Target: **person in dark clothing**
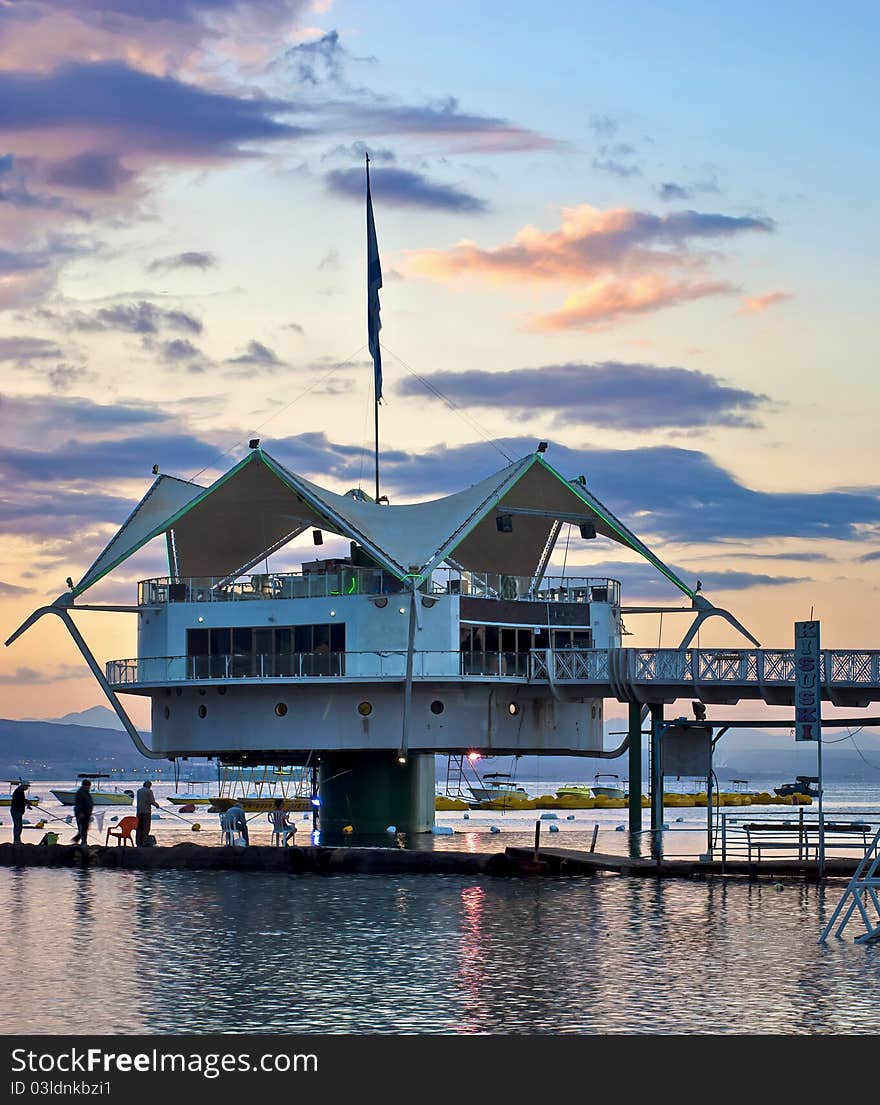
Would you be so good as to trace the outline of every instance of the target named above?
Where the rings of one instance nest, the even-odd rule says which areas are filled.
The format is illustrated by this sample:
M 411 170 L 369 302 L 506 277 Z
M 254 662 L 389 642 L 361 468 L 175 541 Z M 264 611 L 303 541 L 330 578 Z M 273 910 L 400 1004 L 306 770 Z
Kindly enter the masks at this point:
M 73 839 L 73 844 L 80 843 L 85 847 L 87 843 L 88 832 L 94 804 L 90 791 L 91 783 L 89 779 L 84 779 L 76 792 L 74 806 L 74 814 L 77 826 L 77 832 Z
M 23 817 L 24 813 L 30 806 L 26 796 L 26 792 L 30 786 L 29 782 L 21 781 L 13 792 L 10 805 L 10 809 L 13 825 L 13 844 L 21 844 Z
M 136 793 L 136 813 L 137 817 L 136 840 L 136 846 L 141 847 L 147 845 L 151 827 L 151 811 L 154 806 L 158 808 L 159 805 L 152 790 L 152 784 L 150 780 L 146 780 L 143 785 Z

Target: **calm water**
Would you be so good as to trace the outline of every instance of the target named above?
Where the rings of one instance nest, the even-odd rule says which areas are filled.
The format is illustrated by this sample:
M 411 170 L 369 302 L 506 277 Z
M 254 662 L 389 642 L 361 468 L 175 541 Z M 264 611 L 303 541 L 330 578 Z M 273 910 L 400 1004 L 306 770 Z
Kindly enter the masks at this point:
M 0 966 L 6 998 L 0 1007 L 0 1030 L 9 1033 L 389 1032 L 494 1033 L 537 1032 L 574 1033 L 877 1033 L 880 1029 L 880 948 L 855 945 L 850 938 L 820 946 L 815 942 L 843 884 L 822 888 L 791 882 L 777 892 L 770 883 L 646 881 L 609 876 L 590 879 L 528 880 L 426 876 L 287 876 L 222 872 L 144 872 L 0 869 Z

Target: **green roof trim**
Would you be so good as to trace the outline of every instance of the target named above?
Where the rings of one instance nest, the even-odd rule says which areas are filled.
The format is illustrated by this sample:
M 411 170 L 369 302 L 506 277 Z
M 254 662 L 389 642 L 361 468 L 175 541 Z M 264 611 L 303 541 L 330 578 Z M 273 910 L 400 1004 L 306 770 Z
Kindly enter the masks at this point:
M 567 479 L 545 460 L 542 455 L 537 455 L 537 461 L 562 482 L 587 506 L 620 537 L 622 543 L 640 555 L 655 567 L 671 582 L 692 600 L 696 592 L 688 586 L 669 568 L 633 533 L 597 499 L 577 484 Z

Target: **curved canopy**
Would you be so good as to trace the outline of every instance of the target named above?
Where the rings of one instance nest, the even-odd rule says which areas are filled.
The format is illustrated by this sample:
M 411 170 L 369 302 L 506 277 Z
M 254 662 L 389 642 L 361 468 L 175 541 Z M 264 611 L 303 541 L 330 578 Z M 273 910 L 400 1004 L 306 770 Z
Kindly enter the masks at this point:
M 348 538 L 362 546 L 377 563 L 399 577 L 422 577 L 446 559 L 467 570 L 526 576 L 535 572 L 557 520 L 588 524 L 598 533 L 639 553 L 688 596 L 694 592 L 581 484 L 566 480 L 536 452 L 461 492 L 422 503 L 392 506 L 330 492 L 292 472 L 258 447 L 208 488 L 161 475 L 73 591 L 79 595 L 151 539 L 163 533 L 168 534 L 172 574 L 187 577 L 234 578 L 311 526 Z M 512 522 L 505 530 L 498 526 L 498 516 L 508 514 Z

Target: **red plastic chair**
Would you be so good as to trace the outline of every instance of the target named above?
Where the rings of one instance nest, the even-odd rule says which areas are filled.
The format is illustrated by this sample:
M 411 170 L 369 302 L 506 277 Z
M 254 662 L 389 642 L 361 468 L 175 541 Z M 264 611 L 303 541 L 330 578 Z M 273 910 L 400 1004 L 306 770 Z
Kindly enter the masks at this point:
M 122 818 L 116 827 L 108 828 L 105 841 L 105 847 L 109 842 L 110 838 L 113 837 L 117 839 L 117 847 L 121 844 L 124 846 L 130 843 L 135 847 L 135 842 L 132 836 L 136 829 L 137 825 L 137 816 L 127 816 Z

